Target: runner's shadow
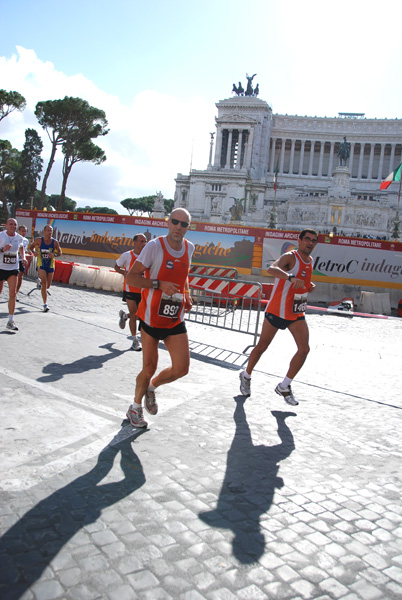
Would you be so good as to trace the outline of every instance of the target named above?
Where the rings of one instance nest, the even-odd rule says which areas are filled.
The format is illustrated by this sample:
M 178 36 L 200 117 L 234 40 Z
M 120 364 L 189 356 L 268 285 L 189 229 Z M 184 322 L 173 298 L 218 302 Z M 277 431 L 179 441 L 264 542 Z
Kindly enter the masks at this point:
M 226 473 L 220 493 L 216 509 L 208 512 L 200 513 L 199 517 L 210 526 L 218 528 L 231 529 L 234 535 L 233 542 L 233 554 L 241 563 L 248 564 L 255 562 L 264 554 L 265 540 L 260 527 L 260 516 L 270 510 L 276 488 L 281 488 L 284 484 L 282 478 L 278 477 L 279 462 L 287 458 L 295 448 L 292 434 L 285 421 L 286 417 L 297 416 L 291 412 L 272 411 L 272 415 L 276 418 L 281 443 L 274 446 L 253 445 L 244 409 L 245 398 L 238 395 L 235 399 L 237 404 L 234 414 L 236 429 L 231 447 L 228 452 Z
M 42 500 L 17 521 L 0 539 L 0 551 L 2 565 L 0 571 L 0 597 L 9 597 L 7 593 L 15 600 L 20 599 L 40 577 L 51 562 L 63 548 L 66 543 L 85 526 L 97 521 L 103 510 L 120 501 L 131 494 L 145 483 L 145 477 L 141 463 L 132 448 L 133 436 L 140 436 L 145 430 L 133 431 L 130 425 L 128 435 L 126 427 L 121 430 L 123 437 L 119 434 L 99 454 L 97 463 L 93 469 Z M 118 481 L 98 485 L 101 480 L 105 478 L 112 469 L 116 456 L 120 453 L 120 464 L 124 477 Z M 126 438 L 119 442 L 119 437 Z
M 71 363 L 62 364 L 54 362 L 46 365 L 42 370 L 46 375 L 38 378 L 37 381 L 47 383 L 57 381 L 61 379 L 68 374 L 77 374 L 92 370 L 103 368 L 104 363 L 125 353 L 128 350 L 120 350 L 112 347 L 114 343 L 107 343 L 99 347 L 107 350 L 108 352 L 102 355 L 90 355 L 79 359 Z

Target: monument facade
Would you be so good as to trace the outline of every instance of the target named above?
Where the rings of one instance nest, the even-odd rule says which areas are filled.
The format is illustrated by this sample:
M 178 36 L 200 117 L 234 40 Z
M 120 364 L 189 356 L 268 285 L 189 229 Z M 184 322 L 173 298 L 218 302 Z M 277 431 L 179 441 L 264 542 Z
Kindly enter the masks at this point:
M 179 173 L 176 178 L 175 205 L 187 208 L 195 221 L 223 223 L 242 223 L 249 226 L 299 230 L 307 226 L 315 227 L 319 232 L 390 239 L 397 208 L 398 188 L 396 183 L 386 191 L 380 191 L 380 184 L 402 161 L 402 119 L 367 119 L 360 113 L 339 113 L 337 117 L 312 117 L 274 114 L 268 103 L 259 98 L 259 85 L 253 86 L 255 75 L 247 77 L 247 86 L 233 84 L 233 97 L 217 102 L 216 132 L 211 135 L 209 160 L 205 170 L 193 170 L 187 175 Z

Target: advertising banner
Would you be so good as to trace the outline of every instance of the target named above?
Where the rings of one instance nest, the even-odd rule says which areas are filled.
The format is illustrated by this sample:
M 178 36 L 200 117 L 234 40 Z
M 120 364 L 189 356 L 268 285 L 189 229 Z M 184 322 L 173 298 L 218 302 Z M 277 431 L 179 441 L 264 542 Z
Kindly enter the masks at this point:
M 45 225 L 53 225 L 54 237 L 60 242 L 66 261 L 69 255 L 94 257 L 96 265 L 96 258 L 116 259 L 124 252 L 132 248 L 134 234 L 143 233 L 149 240 L 167 233 L 167 220 L 141 217 L 87 213 L 66 213 L 20 210 L 15 214 L 19 224 L 25 224 L 35 237 L 41 236 Z M 314 281 L 402 289 L 402 243 L 369 239 L 319 235 L 319 242 L 312 256 L 314 260 Z M 267 268 L 283 253 L 297 248 L 299 232 L 273 230 L 241 226 L 209 223 L 192 223 L 186 236 L 195 246 L 193 264 L 236 268 L 240 274 L 251 275 L 252 268 L 261 269 L 261 275 L 267 275 Z
M 313 280 L 325 282 L 402 289 L 402 244 L 398 242 L 383 241 L 357 238 L 331 237 L 320 234 L 318 243 L 312 255 L 314 267 Z M 298 232 L 282 232 L 276 231 L 266 233 L 263 246 L 263 257 L 262 274 L 267 274 L 266 269 L 283 253 L 298 248 Z

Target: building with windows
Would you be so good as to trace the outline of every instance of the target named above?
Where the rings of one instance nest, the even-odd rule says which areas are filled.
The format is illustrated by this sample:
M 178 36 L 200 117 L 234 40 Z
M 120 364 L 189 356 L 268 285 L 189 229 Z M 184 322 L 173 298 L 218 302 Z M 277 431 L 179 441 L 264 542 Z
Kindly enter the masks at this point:
M 338 234 L 390 238 L 397 209 L 398 186 L 395 182 L 387 191 L 380 191 L 380 182 L 402 162 L 402 119 L 367 119 L 361 113 L 339 113 L 337 117 L 312 117 L 274 114 L 268 103 L 253 95 L 239 95 L 217 102 L 216 133 L 211 134 L 209 161 L 205 170 L 192 170 L 188 175 L 178 174 L 176 179 L 175 206 L 185 206 L 191 213 L 194 220 L 221 223 L 241 223 L 250 226 L 298 230 L 310 225 L 323 233 L 332 231 Z M 345 137 L 349 146 L 350 156 L 343 166 L 337 154 Z

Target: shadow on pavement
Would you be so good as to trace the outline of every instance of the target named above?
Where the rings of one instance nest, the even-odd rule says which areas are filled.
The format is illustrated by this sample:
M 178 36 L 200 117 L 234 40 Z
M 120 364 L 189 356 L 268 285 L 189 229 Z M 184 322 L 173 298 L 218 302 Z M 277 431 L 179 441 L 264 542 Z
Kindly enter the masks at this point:
M 128 351 L 127 349 L 123 350 L 116 349 L 112 347 L 114 343 L 107 343 L 99 347 L 107 350 L 108 352 L 102 355 L 90 355 L 81 358 L 71 363 L 62 364 L 54 362 L 47 365 L 41 370 L 47 375 L 37 378 L 37 381 L 47 383 L 57 381 L 61 379 L 68 374 L 77 374 L 96 369 L 102 368 L 105 362 L 118 357 Z
M 244 410 L 245 396 L 237 396 L 235 400 L 237 405 L 234 414 L 236 430 L 227 458 L 227 467 L 216 509 L 208 512 L 199 513 L 199 518 L 212 527 L 230 529 L 234 532 L 233 547 L 233 554 L 242 564 L 249 564 L 258 560 L 264 553 L 265 539 L 260 527 L 260 515 L 266 513 L 271 506 L 276 488 L 282 488 L 284 484 L 282 478 L 278 477 L 279 462 L 287 458 L 295 448 L 293 436 L 285 421 L 286 418 L 297 414 L 290 412 L 272 411 L 272 415 L 276 418 L 281 443 L 275 446 L 253 445 L 250 431 Z
M 101 452 L 94 468 L 44 499 L 31 509 L 0 538 L 0 554 L 1 558 L 0 577 L 0 594 L 2 598 L 11 597 L 16 600 L 22 597 L 31 586 L 39 579 L 46 568 L 62 549 L 65 544 L 83 527 L 95 522 L 101 515 L 102 510 L 120 501 L 141 487 L 145 482 L 145 477 L 141 463 L 132 448 L 133 437 L 141 435 L 146 430 L 134 430 L 130 427 L 132 434 L 127 435 L 127 428 L 122 429 L 117 435 Z M 97 485 L 111 471 L 116 457 L 120 453 L 120 463 L 124 478 L 119 481 Z

